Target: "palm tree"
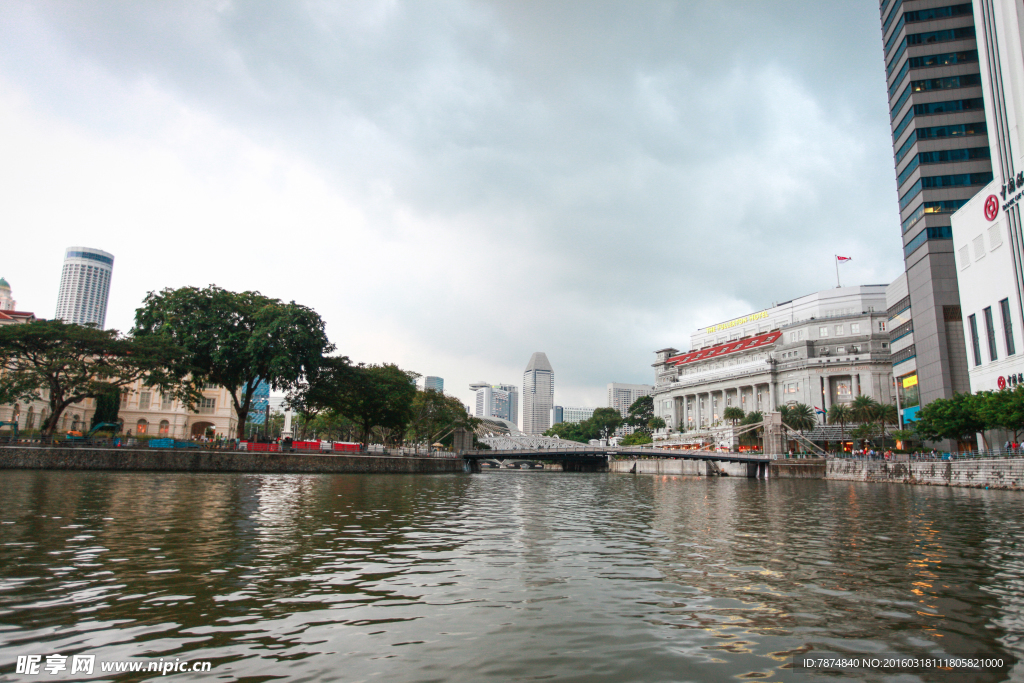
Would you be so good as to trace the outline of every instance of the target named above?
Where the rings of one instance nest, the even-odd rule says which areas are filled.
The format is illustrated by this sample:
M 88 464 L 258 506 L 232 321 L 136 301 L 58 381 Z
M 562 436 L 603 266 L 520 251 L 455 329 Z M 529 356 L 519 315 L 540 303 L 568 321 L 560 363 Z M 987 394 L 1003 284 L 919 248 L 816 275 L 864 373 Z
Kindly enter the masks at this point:
M 741 435 L 740 439 L 743 444 L 758 447 L 758 443 L 764 429 L 755 429 Z M 741 419 L 741 425 L 749 425 L 762 423 L 764 420 L 763 413 L 759 411 L 753 411 Z
M 857 422 L 866 423 L 874 422 L 877 418 L 877 416 L 880 405 L 876 400 L 866 395 L 859 395 L 852 401 L 851 408 L 853 417 Z
M 841 403 L 837 403 L 832 405 L 828 412 L 827 419 L 828 423 L 834 425 L 839 424 L 841 428 L 841 441 L 845 441 L 845 427 L 846 423 L 852 421 L 853 417 L 852 410 L 848 405 Z
M 725 409 L 723 413 L 723 418 L 731 421 L 734 427 L 736 426 L 739 421 L 744 419 L 745 414 L 741 407 L 731 406 Z
M 793 429 L 802 432 L 806 430 L 811 429 L 815 426 L 816 422 L 814 411 L 810 406 L 801 403 L 797 403 L 791 406 L 787 406 L 783 413 L 783 422 Z
M 898 424 L 898 412 L 895 404 L 880 404 L 876 413 L 876 419 L 881 429 L 883 449 L 886 436 L 885 424 L 894 425 Z

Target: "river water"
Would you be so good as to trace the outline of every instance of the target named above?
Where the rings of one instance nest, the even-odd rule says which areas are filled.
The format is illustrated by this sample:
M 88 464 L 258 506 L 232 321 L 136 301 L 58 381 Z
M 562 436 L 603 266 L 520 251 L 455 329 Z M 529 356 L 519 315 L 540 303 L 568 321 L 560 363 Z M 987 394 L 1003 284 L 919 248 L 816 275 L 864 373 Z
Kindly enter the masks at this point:
M 1024 655 L 1024 493 L 845 482 L 510 472 L 443 476 L 174 474 L 7 471 L 0 475 L 0 674 L 6 680 L 72 680 L 68 673 L 15 674 L 17 655 L 92 654 L 99 660 L 209 660 L 211 672 L 172 674 L 177 680 L 414 681 L 643 681 L 814 680 L 825 677 L 789 668 L 794 652 L 994 654 L 1015 661 Z M 1024 667 L 973 674 L 851 672 L 846 680 L 1023 680 Z

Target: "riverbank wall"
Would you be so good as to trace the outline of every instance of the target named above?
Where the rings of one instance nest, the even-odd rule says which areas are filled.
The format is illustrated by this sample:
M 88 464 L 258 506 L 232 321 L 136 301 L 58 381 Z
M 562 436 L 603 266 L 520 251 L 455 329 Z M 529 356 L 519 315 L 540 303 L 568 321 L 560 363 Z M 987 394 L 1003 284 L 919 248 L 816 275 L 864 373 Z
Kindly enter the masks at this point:
M 826 479 L 826 460 L 822 458 L 795 459 L 783 459 L 772 461 L 769 468 L 769 478 L 804 479 Z
M 1024 489 L 1024 458 L 997 458 L 942 461 L 908 462 L 868 461 L 836 459 L 827 461 L 826 479 L 873 482 L 882 482 L 979 488 Z
M 667 475 L 702 476 L 719 476 L 748 477 L 748 463 L 710 462 L 701 460 L 669 459 L 659 459 L 615 460 L 609 461 L 609 471 L 613 473 L 625 473 Z
M 443 458 L 371 455 L 333 455 L 282 453 L 262 453 L 239 451 L 166 450 L 146 449 L 61 448 L 0 447 L 0 469 L 95 470 L 130 471 L 267 473 L 335 474 L 340 473 L 404 473 L 431 474 L 464 472 L 463 458 Z

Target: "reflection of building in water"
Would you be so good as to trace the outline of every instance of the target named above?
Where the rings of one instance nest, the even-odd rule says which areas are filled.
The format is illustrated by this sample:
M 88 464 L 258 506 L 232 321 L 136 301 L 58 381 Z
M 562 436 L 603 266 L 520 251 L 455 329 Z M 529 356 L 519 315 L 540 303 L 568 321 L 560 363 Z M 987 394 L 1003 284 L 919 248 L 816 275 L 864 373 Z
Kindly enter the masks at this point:
M 885 404 L 893 401 L 886 307 L 885 284 L 823 290 L 755 313 L 698 330 L 692 336 L 688 353 L 669 348 L 656 351 L 654 401 L 655 415 L 661 416 L 673 428 L 695 429 L 721 423 L 726 407 L 739 407 L 746 413 L 775 411 L 781 405 L 801 403 L 826 411 L 834 404 L 851 402 L 858 395 L 868 395 Z

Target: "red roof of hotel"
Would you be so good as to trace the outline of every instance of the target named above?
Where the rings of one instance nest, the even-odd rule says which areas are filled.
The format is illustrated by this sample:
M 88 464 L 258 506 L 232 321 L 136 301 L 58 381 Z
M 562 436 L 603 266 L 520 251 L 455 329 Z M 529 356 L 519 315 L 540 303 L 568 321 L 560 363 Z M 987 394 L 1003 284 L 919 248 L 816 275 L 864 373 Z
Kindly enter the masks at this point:
M 778 330 L 745 339 L 737 340 L 703 349 L 672 357 L 666 360 L 666 364 L 680 365 L 703 360 L 720 357 L 752 349 L 771 345 L 781 337 L 782 333 Z

